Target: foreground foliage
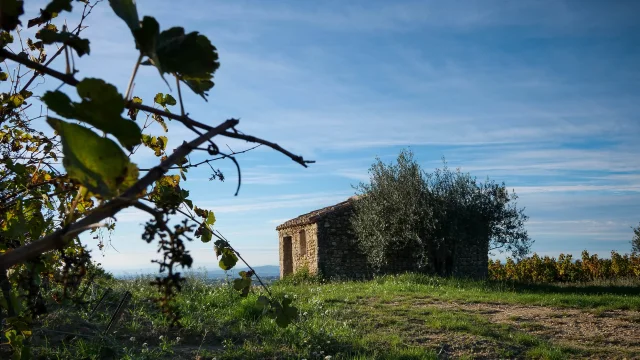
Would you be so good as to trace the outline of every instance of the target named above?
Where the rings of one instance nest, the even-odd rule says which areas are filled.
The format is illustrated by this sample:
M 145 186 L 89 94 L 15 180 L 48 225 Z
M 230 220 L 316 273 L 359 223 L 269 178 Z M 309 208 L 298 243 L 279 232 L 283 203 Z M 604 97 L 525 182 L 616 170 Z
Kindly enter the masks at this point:
M 222 235 L 214 231 L 215 216 L 212 211 L 194 205 L 184 185 L 189 170 L 205 163 L 211 168 L 211 179 L 224 179 L 224 175 L 210 164 L 214 160 L 229 159 L 239 168 L 235 152 L 223 153 L 212 139 L 224 136 L 270 147 L 306 167 L 307 161 L 266 140 L 244 134 L 236 128 L 240 121 L 232 118 L 212 126 L 189 117 L 183 102 L 183 88 L 206 100 L 214 85 L 213 78 L 220 65 L 217 49 L 205 35 L 177 26 L 163 29 L 155 18 L 148 16 L 140 18 L 135 0 L 109 0 L 108 5 L 132 34 L 131 51 L 138 55 L 125 91 L 121 92 L 107 80 L 98 78 L 77 78 L 76 58 L 90 55 L 96 44 L 82 37 L 86 19 L 100 0 L 51 0 L 36 14 L 25 14 L 25 2 L 21 0 L 0 0 L 0 206 L 0 324 L 3 349 L 10 346 L 13 359 L 30 359 L 31 323 L 58 305 L 80 299 L 79 285 L 95 266 L 79 235 L 88 231 L 100 247 L 104 247 L 103 235 L 115 228 L 114 216 L 123 209 L 133 207 L 148 213 L 149 219 L 140 231 L 142 240 L 157 245 L 159 276 L 149 280 L 158 290 L 154 299 L 174 326 L 179 324 L 179 312 L 174 301 L 184 282 L 180 269 L 191 268 L 193 260 L 184 244 L 194 238 L 211 244 L 224 270 L 232 269 L 242 258 Z M 160 83 L 176 95 L 157 93 L 152 101 L 134 95 L 134 83 L 140 66 L 152 66 L 158 71 Z M 264 314 L 274 318 L 280 326 L 287 326 L 298 314 L 290 302 L 265 296 L 260 299 Z M 194 138 L 179 145 L 172 152 L 169 147 L 170 121 L 191 131 Z M 142 169 L 130 159 L 140 149 L 149 151 L 158 158 L 154 167 Z M 248 270 L 235 280 L 234 290 L 244 297 L 258 274 Z M 55 89 L 36 94 L 36 87 L 49 79 L 60 85 Z M 78 23 L 73 29 L 62 16 L 80 10 Z M 195 151 L 209 157 L 196 163 Z
M 49 358 L 73 359 L 77 358 L 96 359 L 262 359 L 266 358 L 321 359 L 436 359 L 448 356 L 456 358 L 511 358 L 552 359 L 583 358 L 592 355 L 606 357 L 631 354 L 622 345 L 606 347 L 596 339 L 589 339 L 589 346 L 571 339 L 563 341 L 538 329 L 535 321 L 513 315 L 500 322 L 487 316 L 492 312 L 475 311 L 476 308 L 489 310 L 504 307 L 515 309 L 545 309 L 555 322 L 582 316 L 586 319 L 608 319 L 601 316 L 608 311 L 640 310 L 639 282 L 623 286 L 600 283 L 555 286 L 521 285 L 511 282 L 473 281 L 407 274 L 395 276 L 383 276 L 367 282 L 346 281 L 329 283 L 313 278 L 278 281 L 272 287 L 274 298 L 293 298 L 300 310 L 300 318 L 294 327 L 280 328 L 275 321 L 262 316 L 256 302 L 261 294 L 259 288 L 254 288 L 245 299 L 224 282 L 213 283 L 202 276 L 189 276 L 177 305 L 183 315 L 184 329 L 172 329 L 157 310 L 149 302 L 148 278 L 105 282 L 121 292 L 128 290 L 133 293 L 133 299 L 112 339 L 77 337 L 62 344 L 60 335 L 45 329 L 75 333 L 89 325 L 68 312 L 58 317 L 55 312 L 39 331 L 45 335 L 36 352 Z M 640 320 L 631 313 L 621 320 L 634 327 Z M 54 321 L 61 318 L 78 319 L 61 325 Z M 97 318 L 91 324 L 101 324 Z
M 489 275 L 491 279 L 502 281 L 508 280 L 529 283 L 578 282 L 585 282 L 597 280 L 614 280 L 631 278 L 640 279 L 640 253 L 635 253 L 622 255 L 612 250 L 610 259 L 600 258 L 596 254 L 590 255 L 585 249 L 581 255 L 581 259 L 574 260 L 571 254 L 560 254 L 557 258 L 545 256 L 541 257 L 536 254 L 518 261 L 508 258 L 504 264 L 499 260 L 489 260 Z

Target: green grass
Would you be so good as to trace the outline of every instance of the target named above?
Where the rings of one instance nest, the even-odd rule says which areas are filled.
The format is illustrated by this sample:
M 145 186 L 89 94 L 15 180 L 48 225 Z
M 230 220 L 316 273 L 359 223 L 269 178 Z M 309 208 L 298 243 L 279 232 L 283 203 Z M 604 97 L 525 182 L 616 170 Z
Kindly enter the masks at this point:
M 581 309 L 598 313 L 618 309 L 640 310 L 640 298 L 637 287 L 594 285 L 523 286 L 515 284 L 448 279 L 409 274 L 397 276 L 387 276 L 366 282 L 324 282 L 318 279 L 301 277 L 275 283 L 271 288 L 276 297 L 290 296 L 300 311 L 300 318 L 294 325 L 282 330 L 255 306 L 257 292 L 244 299 L 228 286 L 211 285 L 202 278 L 190 277 L 179 299 L 183 328 L 172 331 L 149 298 L 156 291 L 148 285 L 149 279 L 122 280 L 109 283 L 119 294 L 129 289 L 134 296 L 114 334 L 94 337 L 64 335 L 53 331 L 90 334 L 91 326 L 104 328 L 110 314 L 106 311 L 87 321 L 87 312 L 63 309 L 47 318 L 38 333 L 35 352 L 43 358 L 60 359 L 162 359 L 249 359 L 279 358 L 294 359 L 323 359 L 328 356 L 332 359 L 436 359 L 446 355 L 458 358 L 525 358 L 556 359 L 588 356 L 590 350 L 556 342 L 528 332 L 541 329 L 539 324 L 524 322 L 517 315 L 507 319 L 522 325 L 491 322 L 484 314 L 440 307 L 436 304 L 452 302 L 531 305 Z M 638 321 L 632 315 L 629 321 Z

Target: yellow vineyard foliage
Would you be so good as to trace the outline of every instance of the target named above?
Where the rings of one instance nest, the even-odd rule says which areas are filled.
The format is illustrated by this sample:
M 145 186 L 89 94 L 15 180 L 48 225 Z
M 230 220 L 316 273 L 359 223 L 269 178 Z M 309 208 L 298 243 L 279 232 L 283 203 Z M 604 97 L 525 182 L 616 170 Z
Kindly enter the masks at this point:
M 574 260 L 570 254 L 560 254 L 557 258 L 545 256 L 541 257 L 535 253 L 530 257 L 515 262 L 512 258 L 507 258 L 505 264 L 498 260 L 489 260 L 489 278 L 493 280 L 506 280 L 530 283 L 575 282 L 584 282 L 598 280 L 610 280 L 632 278 L 640 278 L 640 254 L 636 253 L 620 255 L 615 251 L 611 251 L 611 259 L 599 258 L 597 254 L 591 255 L 585 249 L 581 255 L 581 259 Z

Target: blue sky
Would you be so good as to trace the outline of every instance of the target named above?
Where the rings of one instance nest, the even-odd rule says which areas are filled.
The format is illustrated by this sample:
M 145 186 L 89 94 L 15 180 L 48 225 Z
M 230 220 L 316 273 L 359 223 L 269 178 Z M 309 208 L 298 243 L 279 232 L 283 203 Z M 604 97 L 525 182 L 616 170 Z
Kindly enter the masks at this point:
M 628 252 L 632 226 L 640 221 L 640 6 L 640 2 L 631 0 L 605 1 L 341 1 L 195 1 L 139 0 L 138 12 L 158 18 L 162 29 L 178 25 L 207 35 L 218 49 L 221 63 L 207 104 L 194 94 L 185 96 L 186 107 L 192 117 L 212 125 L 231 117 L 241 118 L 239 130 L 267 139 L 318 163 L 305 169 L 276 152 L 263 147 L 239 156 L 244 181 L 239 195 L 234 197 L 236 174 L 232 162 L 215 163 L 228 178 L 224 183 L 208 181 L 207 169 L 192 170 L 185 185 L 198 205 L 215 211 L 218 228 L 253 265 L 278 264 L 276 226 L 288 218 L 344 200 L 355 192 L 351 186 L 368 179 L 367 170 L 376 156 L 391 162 L 403 147 L 411 148 L 425 170 L 432 171 L 444 155 L 449 164 L 482 179 L 488 176 L 515 190 L 530 219 L 526 226 L 535 243 L 533 251 L 554 256 L 562 252 L 578 255 L 584 248 L 606 257 L 611 250 Z M 107 78 L 124 93 L 137 54 L 129 30 L 104 1 L 91 14 L 85 35 L 91 39 L 91 55 L 77 60 L 78 78 L 96 76 Z M 155 267 L 148 261 L 156 256 L 155 248 L 139 239 L 147 215 L 129 209 L 117 216 L 118 225 L 111 237 L 113 246 L 97 258 L 110 271 Z M 156 92 L 169 92 L 155 70 L 143 67 L 137 79 L 135 93 L 149 103 Z M 216 267 L 212 246 L 195 241 L 187 246 L 192 249 L 196 267 Z M 171 124 L 170 150 L 193 135 L 176 124 Z M 152 165 L 155 157 L 141 151 L 133 158 L 142 168 Z M 218 138 L 218 145 L 238 150 L 248 147 L 246 143 Z M 27 2 L 27 16 L 35 15 L 42 4 Z M 36 88 L 36 92 L 60 85 L 51 79 Z M 96 248 L 89 236 L 84 236 L 91 248 Z M 65 14 L 71 25 L 77 17 Z

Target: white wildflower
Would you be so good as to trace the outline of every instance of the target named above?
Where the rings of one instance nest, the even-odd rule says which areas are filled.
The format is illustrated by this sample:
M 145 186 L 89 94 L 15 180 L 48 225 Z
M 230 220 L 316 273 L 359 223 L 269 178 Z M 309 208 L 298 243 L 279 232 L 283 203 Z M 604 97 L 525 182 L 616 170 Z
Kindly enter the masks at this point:
M 135 342 L 135 337 L 130 337 L 130 339 L 129 340 L 133 342 L 134 340 Z

